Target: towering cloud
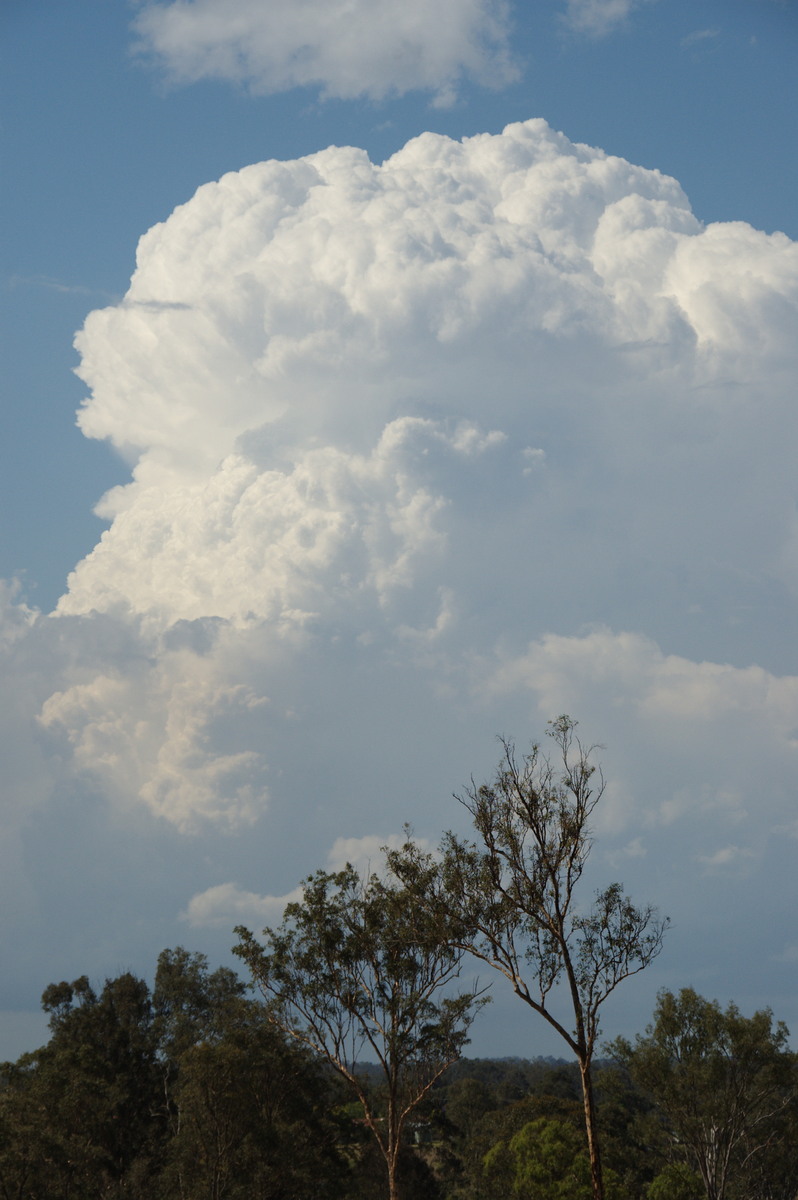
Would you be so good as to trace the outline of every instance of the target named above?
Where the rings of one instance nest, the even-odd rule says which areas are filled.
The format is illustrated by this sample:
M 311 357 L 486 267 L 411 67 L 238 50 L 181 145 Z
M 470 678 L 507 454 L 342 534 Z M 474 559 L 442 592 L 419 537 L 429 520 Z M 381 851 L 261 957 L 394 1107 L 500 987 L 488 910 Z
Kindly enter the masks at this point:
M 86 435 L 110 440 L 131 462 L 132 481 L 105 496 L 98 509 L 111 523 L 95 550 L 75 568 L 54 619 L 81 627 L 100 618 L 126 633 L 120 660 L 65 673 L 41 709 L 41 725 L 109 794 L 140 802 L 184 830 L 214 819 L 232 827 L 256 820 L 274 786 L 291 724 L 343 687 L 358 722 L 374 720 L 374 696 L 384 696 L 386 721 L 408 708 L 440 720 L 442 691 L 455 711 L 486 714 L 521 689 L 542 712 L 569 706 L 602 719 L 602 687 L 667 728 L 670 712 L 698 706 L 707 720 L 727 720 L 729 692 L 763 700 L 767 728 L 788 741 L 796 717 L 793 685 L 778 683 L 780 621 L 787 621 L 798 578 L 797 522 L 791 480 L 797 433 L 793 392 L 798 246 L 740 223 L 702 227 L 674 180 L 570 141 L 537 120 L 459 142 L 425 133 L 380 166 L 359 150 L 334 148 L 298 161 L 259 163 L 208 185 L 142 238 L 131 287 L 121 304 L 92 313 L 77 340 L 89 394 L 79 418 Z M 692 657 L 736 664 L 725 668 L 690 662 Z M 583 637 L 597 623 L 615 632 Z

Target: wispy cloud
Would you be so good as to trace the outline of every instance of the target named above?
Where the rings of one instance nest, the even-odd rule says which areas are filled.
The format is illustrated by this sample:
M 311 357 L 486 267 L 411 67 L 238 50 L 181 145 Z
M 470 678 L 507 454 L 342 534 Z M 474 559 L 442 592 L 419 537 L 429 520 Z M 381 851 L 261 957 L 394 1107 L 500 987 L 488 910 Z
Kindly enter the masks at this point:
M 691 48 L 712 42 L 720 36 L 720 30 L 717 28 L 705 28 L 693 32 L 683 38 L 680 43 L 683 49 Z
M 756 856 L 752 850 L 734 845 L 729 845 L 719 848 L 710 854 L 697 856 L 700 863 L 708 870 L 735 869 L 749 869 Z
M 469 77 L 489 86 L 502 86 L 516 76 L 509 50 L 509 5 L 499 0 L 380 0 L 244 0 L 182 0 L 178 3 L 147 3 L 135 20 L 139 53 L 158 63 L 172 81 L 185 84 L 207 77 L 245 84 L 256 92 L 277 92 L 300 86 L 318 87 L 324 97 L 377 99 L 414 90 L 431 91 L 440 105 L 453 101 L 461 78 Z
M 231 930 L 238 924 L 244 924 L 258 930 L 267 925 L 280 924 L 285 908 L 289 903 L 301 900 L 303 892 L 300 887 L 282 896 L 261 895 L 240 888 L 233 883 L 225 883 L 210 888 L 192 897 L 181 918 L 194 928 L 223 928 Z
M 25 276 L 14 275 L 9 277 L 7 284 L 8 288 L 25 287 L 41 288 L 65 294 L 71 294 L 94 298 L 103 298 L 115 303 L 120 302 L 122 298 L 118 294 L 84 285 L 66 283 L 55 278 L 43 275 Z
M 280 923 L 287 904 L 301 900 L 303 893 L 302 885 L 281 896 L 262 895 L 242 889 L 232 882 L 211 887 L 192 897 L 180 918 L 197 928 L 232 928 L 238 923 L 258 927 Z M 370 835 L 337 838 L 327 854 L 327 869 L 333 873 L 342 870 L 348 865 L 353 866 L 363 877 L 380 872 L 384 864 L 383 848 L 400 848 L 406 839 L 404 834 L 393 834 L 385 837 Z M 431 849 L 424 838 L 415 840 L 422 849 Z
M 625 22 L 633 11 L 656 0 L 566 0 L 565 22 L 574 30 L 590 36 L 601 37 L 610 33 Z

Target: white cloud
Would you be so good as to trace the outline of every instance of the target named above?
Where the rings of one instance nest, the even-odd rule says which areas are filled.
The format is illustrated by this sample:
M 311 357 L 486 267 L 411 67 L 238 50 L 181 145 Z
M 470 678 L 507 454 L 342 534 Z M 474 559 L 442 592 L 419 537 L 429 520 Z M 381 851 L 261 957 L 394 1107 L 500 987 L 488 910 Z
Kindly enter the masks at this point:
M 213 659 L 184 650 L 163 652 L 157 665 L 129 662 L 124 673 L 102 674 L 52 694 L 41 707 L 40 724 L 51 733 L 62 732 L 71 747 L 73 767 L 96 778 L 110 795 L 127 803 L 141 800 L 151 811 L 187 832 L 194 830 L 199 822 L 212 821 L 232 827 L 252 823 L 263 810 L 268 797 L 260 755 L 252 748 L 223 753 L 213 726 L 236 721 L 265 702 L 244 685 L 224 681 Z
M 145 3 L 134 23 L 140 52 L 155 59 L 173 82 L 188 83 L 207 77 L 245 84 L 256 92 L 273 93 L 301 86 L 319 87 L 324 97 L 350 98 L 365 96 L 375 99 L 419 89 L 435 92 L 438 103 L 451 103 L 462 78 L 470 77 L 486 85 L 501 86 L 515 77 L 508 52 L 508 7 L 504 0 L 407 0 L 399 5 L 389 0 L 198 0 L 177 0 L 171 3 Z
M 433 726 L 448 705 L 497 709 L 531 689 L 542 717 L 567 708 L 624 744 L 628 731 L 607 715 L 633 712 L 637 726 L 695 746 L 693 727 L 724 743 L 731 729 L 753 756 L 779 732 L 783 752 L 795 717 L 795 680 L 766 667 L 722 666 L 732 645 L 737 661 L 782 660 L 774 613 L 794 604 L 796 525 L 793 481 L 798 246 L 740 223 L 702 227 L 675 180 L 569 141 L 539 120 L 457 142 L 425 133 L 379 167 L 358 150 L 334 148 L 293 162 L 256 164 L 208 185 L 142 238 L 130 290 L 120 304 L 91 313 L 77 341 L 89 394 L 78 419 L 87 436 L 109 439 L 131 462 L 132 480 L 100 502 L 111 528 L 75 570 L 49 627 L 81 646 L 39 705 L 43 724 L 77 772 L 88 772 L 117 803 L 142 805 L 182 829 L 250 824 L 285 787 L 284 744 L 324 695 L 335 708 L 364 702 L 367 721 L 409 704 Z M 717 803 L 730 821 L 748 810 L 748 789 L 730 774 L 686 788 L 675 776 L 655 803 L 662 822 Z M 619 780 L 611 804 L 621 828 L 635 789 Z M 572 636 L 598 620 L 635 632 Z M 673 644 L 700 648 L 698 655 L 664 653 Z M 86 659 L 92 629 L 105 639 Z
M 460 142 L 427 133 L 378 166 L 360 150 L 338 147 L 294 161 L 258 163 L 206 185 L 141 239 L 136 271 L 124 300 L 99 295 L 78 341 L 87 398 L 79 419 L 85 435 L 107 440 L 130 462 L 131 480 L 99 503 L 110 528 L 75 570 L 55 616 L 36 613 L 13 593 L 0 595 L 0 748 L 3 763 L 0 898 L 9 923 L 5 979 L 62 977 L 152 963 L 153 952 L 172 941 L 180 908 L 226 950 L 232 923 L 276 921 L 291 887 L 321 863 L 375 862 L 379 832 L 413 821 L 429 839 L 464 817 L 450 793 L 494 768 L 497 731 L 525 740 L 563 708 L 579 718 L 586 737 L 603 743 L 609 790 L 597 816 L 596 868 L 614 864 L 634 895 L 685 914 L 673 933 L 754 978 L 758 961 L 778 952 L 795 848 L 798 642 L 797 405 L 798 249 L 739 222 L 702 226 L 676 181 L 529 122 Z M 509 8 L 480 0 L 345 0 L 289 0 L 167 3 L 138 4 L 140 48 L 146 60 L 177 83 L 214 77 L 257 91 L 306 86 L 309 96 L 380 96 L 419 88 L 443 104 L 472 83 L 508 80 Z M 629 0 L 557 2 L 581 36 L 607 34 L 662 11 Z M 718 42 L 695 19 L 693 47 Z M 724 928 L 731 954 L 711 939 Z
M 301 900 L 304 891 L 300 885 L 282 896 L 261 895 L 241 889 L 235 883 L 223 883 L 209 888 L 193 896 L 181 917 L 196 928 L 222 927 L 231 929 L 239 923 L 258 929 L 266 925 L 280 924 L 287 904 Z M 336 838 L 327 855 L 327 869 L 332 872 L 343 870 L 349 863 L 364 876 L 380 871 L 384 861 L 383 847 L 399 849 L 406 841 L 405 834 L 393 834 L 386 837 L 375 835 Z M 425 838 L 415 839 L 422 849 L 431 849 Z
M 368 588 L 382 604 L 396 589 L 409 586 L 417 562 L 438 551 L 444 538 L 437 526 L 448 501 L 419 478 L 415 462 L 431 456 L 466 463 L 502 440 L 463 423 L 449 436 L 438 422 L 406 417 L 388 423 L 372 452 L 363 455 L 332 446 L 295 450 L 283 469 L 264 469 L 250 458 L 236 453 L 225 458 L 209 479 L 179 481 L 170 487 L 147 488 L 138 502 L 119 512 L 113 527 L 70 579 L 70 591 L 58 607 L 61 612 L 129 608 L 157 619 L 221 617 L 243 623 L 255 616 L 304 623 L 329 608 L 329 603 Z M 328 580 L 336 578 L 336 593 L 329 595 Z
M 788 741 L 798 729 L 798 676 L 777 677 L 759 667 L 737 668 L 727 664 L 695 662 L 679 656 L 664 654 L 656 643 L 642 635 L 599 629 L 579 637 L 548 635 L 529 647 L 526 655 L 515 657 L 496 671 L 491 684 L 497 690 L 526 684 L 540 694 L 542 711 L 558 711 L 581 698 L 591 701 L 602 696 L 607 707 L 626 710 L 633 707 L 636 713 L 660 729 L 671 723 L 685 730 L 702 726 L 706 721 L 739 719 L 741 724 L 754 721 Z
M 400 849 L 406 842 L 406 834 L 392 834 L 385 837 L 374 835 L 367 835 L 359 837 L 340 837 L 335 840 L 327 856 L 328 867 L 329 871 L 340 871 L 349 863 L 364 876 L 379 871 L 384 859 L 383 848 Z M 433 849 L 425 838 L 413 838 L 424 852 Z
M 194 928 L 223 928 L 231 930 L 239 923 L 258 930 L 268 925 L 273 926 L 281 922 L 286 905 L 302 899 L 302 888 L 298 887 L 283 896 L 264 896 L 241 889 L 232 883 L 224 883 L 207 889 L 193 896 L 181 918 Z
M 298 882 L 318 867 L 377 862 L 384 831 L 411 821 L 430 842 L 465 818 L 450 793 L 495 768 L 494 731 L 525 740 L 559 712 L 570 711 L 601 751 L 608 781 L 591 868 L 600 884 L 616 869 L 631 892 L 674 916 L 675 955 L 704 965 L 710 927 L 719 963 L 771 963 L 783 943 L 765 945 L 761 930 L 778 930 L 784 894 L 769 881 L 789 877 L 794 842 L 798 704 L 796 519 L 798 247 L 741 223 L 701 226 L 676 181 L 590 148 L 533 121 L 460 142 L 424 134 L 379 167 L 358 150 L 335 148 L 294 162 L 257 164 L 208 185 L 142 238 L 130 291 L 122 301 L 91 314 L 77 340 L 88 395 L 79 418 L 85 435 L 109 440 L 130 462 L 132 480 L 100 501 L 110 528 L 75 570 L 55 615 L 28 609 L 13 590 L 0 594 L 0 664 L 5 695 L 0 726 L 4 771 L 2 902 L 31 926 L 47 915 L 64 977 L 74 972 L 69 947 L 89 945 L 100 970 L 115 970 L 122 927 L 151 955 L 173 937 L 176 911 L 224 954 L 232 925 L 275 923 Z M 110 908 L 93 907 L 86 933 L 69 914 L 96 887 Z M 11 962 L 38 943 L 14 929 Z
M 566 0 L 566 8 L 565 19 L 569 26 L 579 32 L 594 36 L 604 36 L 626 21 L 631 12 L 652 0 Z
M 25 637 L 37 619 L 38 613 L 20 598 L 21 586 L 18 580 L 0 580 L 0 649 L 10 648 L 17 641 Z
M 499 692 L 528 693 L 538 714 L 537 725 L 549 714 L 566 711 L 577 714 L 590 736 L 609 746 L 625 745 L 623 769 L 610 773 L 610 785 L 601 815 L 601 829 L 617 836 L 636 826 L 663 830 L 673 826 L 674 836 L 684 838 L 686 828 L 717 845 L 718 829 L 741 831 L 760 844 L 777 835 L 795 807 L 792 780 L 798 757 L 798 676 L 776 676 L 758 667 L 741 668 L 665 655 L 657 644 L 641 635 L 600 630 L 578 637 L 547 636 L 532 644 L 525 654 L 501 664 L 490 679 L 476 684 Z M 698 856 L 708 867 L 743 860 L 750 851 L 735 846 L 734 851 L 713 849 Z M 762 798 L 762 771 L 768 762 L 767 801 Z
M 751 850 L 734 845 L 727 845 L 710 854 L 698 856 L 698 860 L 708 871 L 731 868 L 745 870 L 749 868 L 755 856 Z

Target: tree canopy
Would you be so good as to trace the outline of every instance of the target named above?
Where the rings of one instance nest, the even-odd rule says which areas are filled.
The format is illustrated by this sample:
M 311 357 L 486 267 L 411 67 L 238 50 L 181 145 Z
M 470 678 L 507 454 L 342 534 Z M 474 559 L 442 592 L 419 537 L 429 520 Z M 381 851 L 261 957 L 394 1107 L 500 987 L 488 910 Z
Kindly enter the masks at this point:
M 656 1103 L 672 1153 L 700 1176 L 708 1200 L 725 1200 L 733 1184 L 737 1195 L 754 1196 L 759 1190 L 763 1172 L 769 1181 L 766 1195 L 777 1197 L 777 1172 L 770 1157 L 777 1149 L 782 1163 L 784 1142 L 794 1142 L 795 1120 L 796 1057 L 788 1048 L 788 1029 L 766 1009 L 745 1018 L 733 1003 L 723 1010 L 717 1001 L 706 1000 L 690 987 L 675 994 L 666 990 L 660 993 L 651 1026 L 633 1042 L 620 1038 L 612 1046 L 613 1053 Z M 784 1196 L 795 1197 L 795 1177 L 792 1173 Z
M 240 940 L 235 952 L 244 959 L 269 1003 L 268 1017 L 284 1032 L 324 1056 L 358 1096 L 366 1122 L 384 1157 L 391 1200 L 398 1194 L 397 1167 L 402 1134 L 408 1118 L 440 1076 L 462 1053 L 471 1023 L 484 998 L 472 991 L 455 994 L 448 989 L 459 974 L 463 953 L 448 936 L 439 916 L 412 904 L 413 896 L 396 880 L 372 874 L 364 880 L 351 865 L 337 873 L 319 872 L 305 881 L 302 900 L 288 905 L 280 928 L 264 930 L 262 945 L 243 927 L 237 928 Z M 380 1065 L 384 1095 L 377 1099 L 357 1070 L 364 1056 Z

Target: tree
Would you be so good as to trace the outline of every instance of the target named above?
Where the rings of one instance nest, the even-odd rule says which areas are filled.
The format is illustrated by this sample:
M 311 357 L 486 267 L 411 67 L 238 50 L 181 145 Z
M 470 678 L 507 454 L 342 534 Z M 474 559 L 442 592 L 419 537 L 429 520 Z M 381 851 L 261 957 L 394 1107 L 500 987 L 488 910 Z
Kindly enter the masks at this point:
M 228 967 L 209 972 L 206 956 L 179 949 L 164 951 L 159 958 L 153 1001 L 171 1118 L 171 1133 L 162 1180 L 162 1195 L 187 1200 L 315 1200 L 340 1196 L 343 1165 L 338 1156 L 328 1112 L 334 1102 L 329 1072 L 322 1072 L 317 1057 L 290 1041 L 266 1019 L 263 1004 L 247 996 L 245 984 Z
M 162 951 L 158 959 L 152 1000 L 155 1030 L 157 1034 L 161 1060 L 166 1063 L 177 1062 L 183 1052 L 199 1042 L 218 1041 L 223 1037 L 228 1015 L 246 995 L 247 986 L 231 968 L 221 967 L 210 973 L 206 956 L 178 947 Z
M 707 1200 L 725 1200 L 733 1182 L 741 1184 L 744 1196 L 777 1194 L 761 1190 L 756 1181 L 763 1174 L 773 1182 L 780 1173 L 786 1132 L 785 1123 L 796 1089 L 796 1057 L 787 1047 L 788 1030 L 781 1022 L 774 1024 L 771 1011 L 763 1010 L 746 1019 L 732 1003 L 724 1012 L 716 1001 L 706 1000 L 689 987 L 677 995 L 665 990 L 659 995 L 652 1026 L 632 1044 L 620 1038 L 610 1047 L 637 1083 L 649 1093 L 661 1112 L 665 1133 L 677 1158 L 700 1175 Z M 795 1195 L 797 1174 L 795 1162 L 784 1195 Z
M 424 912 L 443 914 L 456 945 L 503 974 L 521 999 L 552 1026 L 568 1045 L 579 1063 L 593 1196 L 603 1200 L 604 1191 L 591 1069 L 603 1003 L 624 979 L 642 970 L 659 954 L 668 920 L 659 920 L 653 907 L 636 908 L 617 882 L 600 891 L 589 909 L 578 907 L 577 892 L 592 845 L 589 820 L 604 791 L 603 777 L 591 761 L 595 747 L 584 748 L 576 734 L 576 723 L 565 715 L 550 723 L 549 734 L 560 752 L 556 766 L 536 745 L 519 762 L 512 742 L 502 738 L 504 753 L 493 783 L 477 786 L 473 783 L 459 799 L 471 815 L 479 843 L 465 841 L 450 832 L 445 836 L 438 865 L 410 842 L 389 855 L 389 864 Z M 560 983 L 566 995 L 565 1012 L 554 1006 Z
M 669 1163 L 652 1181 L 646 1190 L 646 1200 L 701 1200 L 703 1188 L 700 1178 L 684 1163 Z
M 23 1055 L 16 1063 L 7 1062 L 0 1065 L 0 1197 L 4 1200 L 23 1200 L 55 1193 L 60 1179 L 51 1166 L 57 1153 L 54 1137 L 49 1128 L 51 1118 L 46 1097 L 39 1085 L 36 1053 Z
M 597 1104 L 603 1167 L 612 1169 L 625 1197 L 636 1200 L 647 1195 L 652 1182 L 669 1162 L 661 1138 L 657 1136 L 655 1110 L 650 1097 L 634 1084 L 627 1071 L 618 1064 L 603 1059 L 596 1067 L 593 1080 Z M 687 1200 L 675 1195 L 672 1200 Z M 667 1200 L 664 1191 L 659 1200 Z
M 522 1200 L 591 1200 L 591 1176 L 583 1141 L 568 1123 L 547 1117 L 540 1117 L 526 1124 L 505 1143 L 500 1141 L 485 1155 L 483 1167 L 485 1176 L 503 1189 L 503 1194 Z
M 373 875 L 363 881 L 351 864 L 339 873 L 319 872 L 305 881 L 303 899 L 287 906 L 281 927 L 264 930 L 265 945 L 259 944 L 248 930 L 238 926 L 239 943 L 234 952 L 245 960 L 269 1004 L 266 1009 L 272 1021 L 295 1039 L 323 1055 L 357 1095 L 367 1124 L 384 1159 L 390 1200 L 398 1196 L 397 1166 L 403 1130 L 410 1115 L 448 1066 L 459 1057 L 476 1011 L 484 999 L 474 991 L 455 996 L 441 994 L 459 973 L 462 953 L 447 942 L 438 915 L 418 912 L 405 888 Z M 382 1105 L 358 1071 L 358 1061 L 376 1058 L 385 1090 Z
M 108 1199 L 150 1196 L 163 1145 L 166 1126 L 159 1113 L 159 1079 L 147 983 L 127 973 L 106 982 L 99 996 L 86 978 L 49 985 L 41 1000 L 50 1017 L 51 1039 L 45 1047 L 3 1067 L 0 1097 L 0 1196 L 29 1200 L 97 1196 Z

